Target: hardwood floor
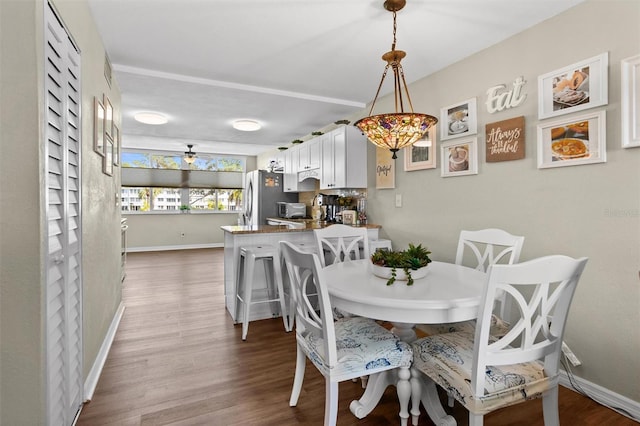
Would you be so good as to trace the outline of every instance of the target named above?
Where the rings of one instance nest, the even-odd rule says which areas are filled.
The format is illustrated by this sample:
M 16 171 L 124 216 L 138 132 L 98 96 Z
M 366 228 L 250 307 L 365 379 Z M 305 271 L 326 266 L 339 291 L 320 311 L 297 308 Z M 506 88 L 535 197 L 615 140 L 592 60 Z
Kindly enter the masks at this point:
M 92 401 L 85 405 L 77 422 L 78 426 L 121 425 L 322 425 L 324 412 L 324 379 L 309 362 L 302 391 L 297 408 L 288 405 L 295 364 L 295 334 L 285 333 L 281 318 L 250 323 L 247 341 L 241 342 L 241 326 L 235 326 L 224 307 L 223 249 L 188 250 L 129 254 L 123 296 L 126 309 Z M 637 423 L 570 390 L 560 387 L 560 419 L 562 425 L 608 425 L 633 426 Z M 365 419 L 359 420 L 349 412 L 348 404 L 362 394 L 361 383 L 345 382 L 340 384 L 338 425 L 399 425 L 397 397 L 394 388 L 388 388 L 380 404 Z M 524 425 L 543 426 L 541 400 L 534 400 L 489 414 L 485 418 L 485 426 Z M 467 425 L 466 411 L 456 404 L 452 412 L 460 425 Z M 420 425 L 433 425 L 422 410 Z

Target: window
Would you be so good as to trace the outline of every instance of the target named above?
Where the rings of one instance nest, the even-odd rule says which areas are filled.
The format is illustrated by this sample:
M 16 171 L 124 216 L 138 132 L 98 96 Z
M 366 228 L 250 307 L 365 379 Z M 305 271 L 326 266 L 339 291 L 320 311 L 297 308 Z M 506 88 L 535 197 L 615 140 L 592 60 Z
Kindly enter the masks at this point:
M 154 152 L 123 150 L 122 157 L 122 175 L 121 206 L 122 212 L 151 212 L 188 210 L 193 212 L 204 211 L 242 211 L 242 186 L 246 161 L 245 157 L 233 157 L 199 154 L 195 162 L 191 164 L 184 162 L 181 155 Z

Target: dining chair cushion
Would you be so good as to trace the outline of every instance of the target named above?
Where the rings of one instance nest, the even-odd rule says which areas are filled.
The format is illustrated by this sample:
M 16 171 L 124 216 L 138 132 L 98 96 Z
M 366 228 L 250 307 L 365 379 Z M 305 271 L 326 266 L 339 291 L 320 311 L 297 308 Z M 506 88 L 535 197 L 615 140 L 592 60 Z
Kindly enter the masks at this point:
M 545 376 L 543 362 L 535 361 L 512 365 L 488 366 L 485 371 L 484 395 L 479 398 L 474 397 L 470 383 L 473 360 L 474 334 L 467 332 L 456 332 L 436 335 L 419 339 L 412 343 L 414 358 L 413 367 L 430 377 L 440 386 L 468 408 L 469 410 L 478 414 L 486 414 L 498 408 L 515 404 L 524 400 L 540 397 L 543 392 L 551 388 L 558 380 L 557 376 L 552 379 Z M 491 336 L 489 342 L 495 342 L 498 338 Z
M 467 332 L 472 334 L 475 332 L 476 320 L 465 321 L 453 323 L 433 324 L 421 324 L 416 327 L 428 335 L 458 332 Z M 507 334 L 510 328 L 510 324 L 497 316 L 498 315 L 492 314 L 490 334 L 497 337 L 501 337 Z
M 391 366 L 402 367 L 410 367 L 413 359 L 412 353 L 408 344 L 402 341 L 387 329 L 370 319 L 362 317 L 351 317 L 338 320 L 334 324 L 338 363 L 331 372 L 331 377 L 338 381 L 356 377 L 361 374 L 367 375 L 386 370 Z M 312 362 L 324 375 L 328 376 L 329 366 L 325 364 L 324 344 L 322 338 L 310 333 L 299 340 Z

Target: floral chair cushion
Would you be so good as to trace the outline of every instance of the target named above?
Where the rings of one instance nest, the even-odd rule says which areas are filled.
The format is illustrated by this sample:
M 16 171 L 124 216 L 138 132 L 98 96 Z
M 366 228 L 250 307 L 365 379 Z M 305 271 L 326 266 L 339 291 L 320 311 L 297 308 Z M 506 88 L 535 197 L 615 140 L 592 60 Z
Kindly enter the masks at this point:
M 413 354 L 409 345 L 402 341 L 391 332 L 371 319 L 360 317 L 352 317 L 338 320 L 334 323 L 338 362 L 333 368 L 331 375 L 337 382 L 360 376 L 373 374 L 394 367 L 410 367 L 413 359 Z M 328 374 L 329 367 L 325 361 L 323 339 L 311 333 L 305 336 L 299 336 L 298 341 L 304 348 L 309 357 L 314 364 L 324 375 Z
M 471 321 L 466 321 L 454 323 L 432 324 L 421 324 L 416 327 L 428 335 L 433 335 L 445 333 L 458 332 L 462 332 L 475 333 L 476 320 L 469 320 Z M 492 315 L 490 334 L 497 337 L 501 337 L 507 334 L 510 329 L 510 324 L 497 316 L 496 315 Z
M 471 386 L 471 373 L 473 356 L 474 334 L 467 332 L 455 332 L 426 337 L 413 342 L 414 362 L 413 367 L 420 371 L 428 376 L 474 414 L 485 414 L 497 408 L 515 404 L 523 400 L 536 398 L 557 383 L 558 377 L 550 378 L 546 377 L 542 363 L 538 361 L 514 365 L 488 366 L 486 371 L 485 388 L 484 395 L 478 397 L 474 396 Z M 498 340 L 492 336 L 492 341 Z

